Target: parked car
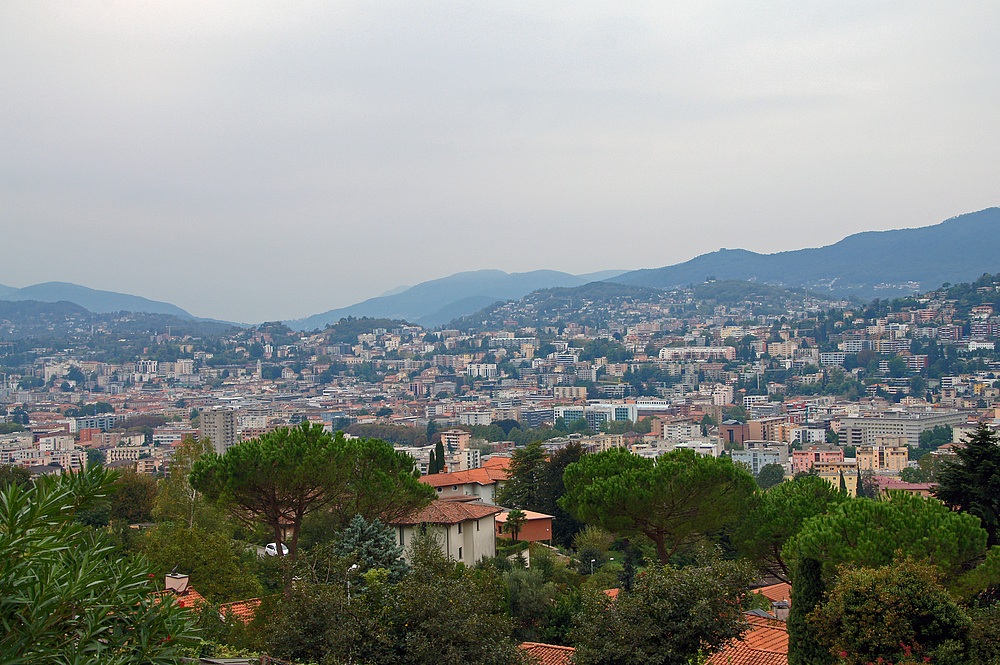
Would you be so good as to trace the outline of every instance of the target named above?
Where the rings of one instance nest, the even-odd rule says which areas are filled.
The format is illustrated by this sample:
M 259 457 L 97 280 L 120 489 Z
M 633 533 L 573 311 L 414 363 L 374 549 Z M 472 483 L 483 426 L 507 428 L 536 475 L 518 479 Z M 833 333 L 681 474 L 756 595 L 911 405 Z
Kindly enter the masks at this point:
M 264 549 L 264 554 L 267 556 L 276 556 L 278 552 L 277 551 L 277 544 L 273 542 L 267 544 Z M 286 556 L 290 553 L 286 545 L 283 543 L 281 544 L 282 552 L 282 556 Z

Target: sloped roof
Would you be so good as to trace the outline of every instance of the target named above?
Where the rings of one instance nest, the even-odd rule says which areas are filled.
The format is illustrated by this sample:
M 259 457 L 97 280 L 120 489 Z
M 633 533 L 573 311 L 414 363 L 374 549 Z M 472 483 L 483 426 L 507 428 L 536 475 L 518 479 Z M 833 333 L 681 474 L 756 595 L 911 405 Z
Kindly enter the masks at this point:
M 220 605 L 220 609 L 224 615 L 230 615 L 236 617 L 245 624 L 249 624 L 253 619 L 256 611 L 263 599 L 257 598 L 247 600 L 234 602 Z
M 500 468 L 506 470 L 511 466 L 512 458 L 508 456 L 494 456 L 482 461 L 482 468 Z
M 772 602 L 783 601 L 790 601 L 791 585 L 783 582 L 755 589 L 757 592 L 763 595 Z
M 705 665 L 787 665 L 788 640 L 787 625 L 783 622 L 745 614 L 746 619 L 750 626 L 740 639 L 730 641 L 723 649 L 708 658 Z
M 525 642 L 518 646 L 526 652 L 531 660 L 538 665 L 570 665 L 572 655 L 574 652 L 574 648 L 565 646 L 529 642 Z
M 456 524 L 462 522 L 476 520 L 501 512 L 503 509 L 499 507 L 475 502 L 468 502 L 437 500 L 421 510 L 406 516 L 392 520 L 389 524 L 398 525 L 441 524 Z
M 475 484 L 484 485 L 492 485 L 499 481 L 506 481 L 507 473 L 503 467 L 484 467 L 469 470 L 449 473 L 429 474 L 421 477 L 421 481 L 436 487 L 443 487 L 451 485 Z
M 161 591 L 156 594 L 160 599 L 172 599 L 178 605 L 182 607 L 192 608 L 201 603 L 207 602 L 206 599 L 191 586 L 188 586 L 186 591 L 180 595 L 172 591 Z
M 553 519 L 553 516 L 538 512 L 527 510 L 520 511 L 525 514 L 528 521 L 544 519 Z M 499 523 L 505 523 L 510 510 L 505 509 L 497 516 L 496 521 Z

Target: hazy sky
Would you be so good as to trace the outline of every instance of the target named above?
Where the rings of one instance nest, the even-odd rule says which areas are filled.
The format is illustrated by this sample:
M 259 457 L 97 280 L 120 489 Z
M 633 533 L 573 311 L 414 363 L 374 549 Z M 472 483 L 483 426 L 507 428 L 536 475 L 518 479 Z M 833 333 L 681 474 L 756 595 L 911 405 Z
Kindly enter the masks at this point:
M 353 303 L 395 287 L 472 269 L 592 271 L 667 266 L 722 247 L 768 252 L 828 244 L 857 231 L 928 225 L 1000 203 L 1000 2 L 984 1 L 583 2 L 270 2 L 2 0 L 0 9 L 0 284 L 19 287 L 54 279 L 169 301 L 197 315 L 249 322 L 298 317 Z

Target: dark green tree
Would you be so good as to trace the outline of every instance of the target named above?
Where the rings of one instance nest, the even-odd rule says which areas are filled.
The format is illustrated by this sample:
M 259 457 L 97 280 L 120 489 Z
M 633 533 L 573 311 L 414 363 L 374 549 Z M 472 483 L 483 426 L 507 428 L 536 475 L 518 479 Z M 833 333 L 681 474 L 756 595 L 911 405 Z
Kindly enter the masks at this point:
M 901 556 L 930 560 L 941 573 L 944 584 L 957 593 L 969 593 L 967 581 L 973 579 L 981 583 L 984 570 L 977 572 L 976 565 L 986 553 L 986 534 L 974 516 L 953 511 L 939 501 L 893 491 L 888 500 L 854 499 L 842 503 L 828 514 L 815 516 L 805 522 L 797 536 L 789 541 L 782 550 L 784 560 L 811 558 L 822 562 L 825 580 L 832 580 L 838 567 L 843 563 L 858 567 L 876 567 L 888 565 Z M 993 555 L 984 561 L 991 568 L 997 564 Z
M 23 488 L 28 488 L 31 484 L 31 472 L 26 468 L 9 465 L 0 465 L 0 490 L 11 484 L 17 485 Z
M 766 491 L 757 491 L 750 508 L 734 530 L 732 539 L 739 553 L 750 561 L 754 562 L 765 572 L 784 582 L 791 582 L 793 561 L 786 561 L 782 555 L 782 547 L 798 533 L 807 519 L 821 515 L 849 499 L 820 476 L 803 474 L 792 481 L 780 483 Z
M 353 561 L 358 567 L 355 574 L 362 575 L 373 569 L 379 569 L 387 571 L 389 582 L 399 582 L 410 568 L 403 559 L 403 548 L 397 545 L 392 530 L 377 519 L 369 521 L 360 515 L 356 515 L 345 529 L 339 533 L 333 547 L 333 553 L 337 556 Z
M 738 520 L 747 507 L 757 485 L 746 470 L 734 464 L 730 458 L 700 456 L 689 450 L 676 450 L 653 459 L 638 456 L 624 449 L 614 449 L 587 456 L 567 468 L 564 477 L 567 492 L 560 501 L 561 506 L 583 522 L 600 526 L 623 537 L 645 536 L 653 542 L 660 562 L 665 564 L 682 546 L 693 544 L 705 534 L 718 531 Z
M 845 665 L 862 665 L 873 662 L 931 662 L 942 665 L 964 665 L 968 662 L 972 621 L 937 581 L 938 571 L 932 566 L 906 560 L 875 569 L 845 567 L 838 573 L 838 581 L 826 600 L 810 615 L 809 621 L 818 641 L 832 653 L 839 653 Z
M 652 662 L 670 665 L 686 665 L 697 657 L 699 650 L 714 651 L 743 632 L 745 625 L 743 614 L 744 603 L 749 596 L 748 588 L 755 575 L 751 565 L 730 561 L 717 561 L 706 566 L 690 567 L 678 570 L 653 564 L 638 575 L 632 591 L 613 600 L 601 592 L 585 593 L 582 611 L 577 615 L 573 635 L 576 645 L 573 663 L 579 665 L 645 665 Z
M 184 524 L 165 523 L 144 531 L 139 540 L 139 547 L 148 560 L 158 578 L 174 570 L 190 575 L 191 584 L 210 602 L 221 603 L 258 597 L 263 594 L 263 588 L 253 572 L 256 556 L 252 550 L 248 553 L 246 546 L 223 534 L 213 533 L 197 527 L 189 527 Z
M 791 607 L 787 622 L 788 634 L 788 665 L 824 665 L 835 662 L 833 656 L 829 649 L 819 641 L 815 631 L 808 623 L 808 616 L 824 599 L 826 587 L 822 578 L 822 563 L 815 559 L 804 557 L 797 562 L 795 569 L 795 580 L 791 590 Z
M 756 480 L 760 489 L 766 490 L 782 482 L 784 478 L 784 468 L 779 464 L 768 464 L 761 468 L 757 475 Z
M 536 507 L 528 506 L 525 508 L 553 516 L 553 543 L 568 546 L 579 531 L 584 527 L 583 523 L 577 520 L 559 505 L 559 501 L 565 493 L 564 472 L 569 465 L 580 460 L 584 454 L 580 442 L 572 442 L 566 446 L 556 451 L 550 456 L 544 469 L 540 500 Z
M 446 472 L 446 456 L 444 447 L 440 437 L 435 444 L 436 470 L 437 473 Z
M 131 523 L 145 523 L 152 522 L 153 518 L 152 512 L 156 495 L 156 482 L 152 477 L 130 471 L 123 472 L 115 484 L 114 490 L 110 498 L 110 518 Z
M 934 490 L 935 496 L 947 504 L 961 511 L 978 517 L 988 536 L 987 543 L 990 547 L 1000 544 L 1000 437 L 984 424 L 980 424 L 976 431 L 967 438 L 965 447 L 956 449 L 956 459 L 946 464 L 938 478 L 938 485 Z
M 513 453 L 507 475 L 507 479 L 497 497 L 497 502 L 506 507 L 522 509 L 541 510 L 542 495 L 547 459 L 546 453 L 540 442 L 536 441 Z

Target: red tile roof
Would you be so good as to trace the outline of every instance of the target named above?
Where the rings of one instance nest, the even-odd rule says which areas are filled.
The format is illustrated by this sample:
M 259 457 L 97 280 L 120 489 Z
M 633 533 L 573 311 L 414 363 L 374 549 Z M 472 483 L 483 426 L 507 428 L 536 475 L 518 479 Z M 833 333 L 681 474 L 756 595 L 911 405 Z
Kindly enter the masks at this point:
M 476 469 L 447 473 L 424 475 L 420 480 L 435 487 L 443 487 L 451 485 L 478 484 L 483 485 L 491 485 L 506 480 L 507 476 L 506 470 L 500 467 L 484 467 Z
M 245 624 L 249 624 L 253 620 L 255 612 L 261 603 L 261 599 L 257 598 L 220 605 L 220 611 L 225 615 L 229 615 L 239 619 Z
M 705 665 L 787 665 L 788 640 L 787 625 L 783 622 L 750 615 L 744 615 L 750 626 L 740 639 L 730 641 L 723 649 L 708 658 Z
M 485 468 L 500 468 L 506 470 L 510 467 L 513 458 L 506 456 L 495 456 L 483 461 L 482 466 Z
M 574 649 L 570 647 L 529 642 L 525 642 L 520 645 L 521 649 L 526 652 L 531 660 L 539 665 L 570 665 L 572 656 Z
M 528 521 L 534 520 L 553 519 L 553 516 L 538 512 L 527 510 L 520 511 L 525 514 Z M 497 523 L 505 523 L 510 510 L 504 509 L 496 518 Z
M 790 601 L 791 585 L 787 583 L 779 583 L 755 589 L 757 592 L 763 595 L 772 602 L 783 601 Z
M 205 598 L 192 587 L 188 586 L 187 591 L 182 594 L 177 594 L 172 591 L 161 591 L 158 595 L 162 598 L 173 598 L 175 603 L 182 607 L 192 608 L 201 603 L 207 602 Z
M 392 525 L 443 524 L 456 524 L 460 522 L 480 519 L 501 512 L 502 508 L 495 506 L 472 502 L 438 500 L 432 502 L 429 506 L 415 513 L 390 521 Z

